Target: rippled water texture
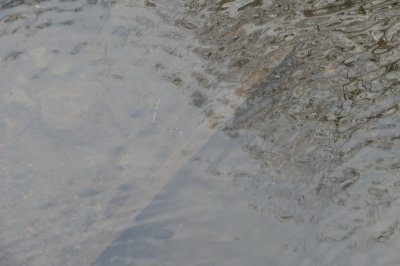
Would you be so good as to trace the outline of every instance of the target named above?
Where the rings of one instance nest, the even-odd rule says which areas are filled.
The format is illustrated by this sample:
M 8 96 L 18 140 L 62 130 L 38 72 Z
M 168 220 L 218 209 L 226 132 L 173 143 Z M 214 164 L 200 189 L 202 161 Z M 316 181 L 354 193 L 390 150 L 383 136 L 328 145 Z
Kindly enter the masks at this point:
M 400 5 L 398 1 L 230 0 L 22 1 L 0 0 L 0 111 L 0 174 L 0 265 L 116 265 L 306 265 L 399 265 L 400 194 L 400 95 Z

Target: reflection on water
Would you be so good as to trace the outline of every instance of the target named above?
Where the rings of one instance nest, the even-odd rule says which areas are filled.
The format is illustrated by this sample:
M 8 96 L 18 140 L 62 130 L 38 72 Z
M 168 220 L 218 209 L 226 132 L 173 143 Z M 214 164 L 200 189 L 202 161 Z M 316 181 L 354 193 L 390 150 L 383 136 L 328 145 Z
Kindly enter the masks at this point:
M 282 222 L 307 223 L 314 225 L 315 231 L 310 237 L 317 239 L 319 243 L 331 243 L 331 257 L 327 262 L 338 263 L 345 249 L 352 248 L 352 256 L 381 249 L 375 246 L 387 241 L 397 239 L 399 209 L 396 204 L 398 197 L 399 123 L 399 74 L 400 8 L 397 1 L 337 1 L 333 3 L 326 1 L 309 1 L 305 5 L 299 1 L 278 1 L 263 9 L 250 9 L 236 15 L 234 20 L 228 14 L 211 14 L 211 19 L 228 22 L 223 31 L 206 26 L 200 36 L 206 39 L 216 35 L 215 45 L 225 45 L 221 53 L 233 53 L 228 49 L 234 49 L 241 56 L 250 60 L 228 57 L 228 60 L 240 60 L 246 64 L 258 64 L 268 69 L 268 60 L 276 54 L 263 51 L 253 55 L 257 47 L 275 47 L 276 51 L 287 49 L 283 59 L 263 81 L 260 87 L 252 91 L 244 104 L 239 107 L 234 118 L 227 125 L 226 132 L 240 143 L 254 158 L 262 163 L 266 176 L 240 177 L 235 180 L 240 188 L 250 181 L 256 195 L 254 204 L 260 212 L 272 213 Z M 258 39 L 253 43 L 248 39 L 255 34 Z M 389 256 L 381 261 L 396 259 Z M 264 58 L 267 63 L 259 63 Z M 235 45 L 229 45 L 234 39 Z
M 380 2 L 348 1 L 333 4 L 320 1 L 311 1 L 301 9 L 282 9 L 281 2 L 272 6 L 282 15 L 281 33 L 287 26 L 291 28 L 291 40 L 279 43 L 291 45 L 292 50 L 281 64 L 272 70 L 271 74 L 236 113 L 236 117 L 230 123 L 227 128 L 230 135 L 238 140 L 256 159 L 261 161 L 278 185 L 273 189 L 264 190 L 272 199 L 258 204 L 270 206 L 278 218 L 315 224 L 321 242 L 346 242 L 342 247 L 353 246 L 357 250 L 396 237 L 398 218 L 395 214 L 399 211 L 397 206 L 399 145 L 398 140 L 399 122 L 398 71 L 400 31 L 398 2 L 391 1 Z M 264 42 L 274 42 L 279 36 L 266 36 Z M 296 14 L 295 10 L 304 12 L 305 18 Z
M 398 202 L 399 184 L 399 113 L 400 7 L 398 1 L 383 0 L 369 1 L 360 0 L 326 1 L 261 0 L 109 1 L 11 1 L 0 1 L 1 74 L 6 78 L 1 79 L 2 188 L 2 226 L 0 262 L 17 265 L 43 265 L 44 260 L 64 265 L 132 265 L 266 265 L 350 265 L 396 265 L 400 226 Z M 145 210 L 141 211 L 170 178 L 168 184 Z M 129 222 L 135 213 L 140 213 L 133 222 Z M 51 251 L 40 255 L 53 244 Z M 94 241 L 99 244 L 87 248 Z

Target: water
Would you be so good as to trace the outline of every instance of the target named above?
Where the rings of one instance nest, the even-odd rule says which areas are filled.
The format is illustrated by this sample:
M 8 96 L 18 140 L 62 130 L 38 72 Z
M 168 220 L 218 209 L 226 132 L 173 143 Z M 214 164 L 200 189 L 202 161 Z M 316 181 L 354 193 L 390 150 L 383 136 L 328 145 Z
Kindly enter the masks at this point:
M 400 259 L 397 253 L 399 225 L 399 149 L 398 145 L 400 8 L 397 1 L 262 1 L 256 0 L 146 1 L 2 1 L 0 6 L 1 128 L 0 265 L 320 265 L 398 265 Z

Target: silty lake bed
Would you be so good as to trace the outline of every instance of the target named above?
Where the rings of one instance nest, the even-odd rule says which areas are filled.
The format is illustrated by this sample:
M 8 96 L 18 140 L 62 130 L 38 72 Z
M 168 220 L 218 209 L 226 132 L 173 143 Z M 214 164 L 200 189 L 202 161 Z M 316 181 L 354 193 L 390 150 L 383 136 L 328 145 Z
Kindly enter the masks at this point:
M 399 265 L 400 196 L 400 5 L 398 1 L 200 0 L 42 1 L 0 0 L 0 152 L 0 266 L 83 265 L 97 266 L 154 265 L 252 265 Z

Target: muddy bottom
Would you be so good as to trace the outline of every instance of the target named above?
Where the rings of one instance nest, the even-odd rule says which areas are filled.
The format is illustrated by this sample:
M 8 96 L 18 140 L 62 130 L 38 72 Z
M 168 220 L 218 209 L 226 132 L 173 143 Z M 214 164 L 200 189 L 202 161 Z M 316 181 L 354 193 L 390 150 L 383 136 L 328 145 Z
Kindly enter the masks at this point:
M 399 265 L 400 259 L 396 248 L 400 245 L 400 209 L 397 195 L 400 191 L 400 78 L 400 4 L 396 1 L 215 0 L 37 1 L 0 0 L 0 151 L 0 266 L 82 265 L 100 266 L 151 265 Z

